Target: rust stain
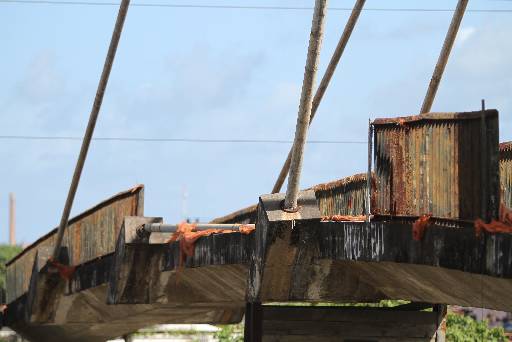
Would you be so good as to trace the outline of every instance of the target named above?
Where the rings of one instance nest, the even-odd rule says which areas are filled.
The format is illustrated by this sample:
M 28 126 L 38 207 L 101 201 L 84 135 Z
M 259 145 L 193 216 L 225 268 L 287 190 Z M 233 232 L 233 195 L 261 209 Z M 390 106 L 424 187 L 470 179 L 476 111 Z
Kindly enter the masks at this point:
M 499 195 L 497 155 L 498 113 L 494 109 L 485 112 L 453 113 L 431 113 L 427 115 L 392 118 L 388 119 L 378 119 L 373 122 L 375 130 L 375 176 L 376 180 L 375 203 L 372 203 L 372 213 L 382 215 L 400 215 L 419 216 L 425 213 L 431 213 L 437 217 L 473 220 L 480 215 L 484 202 L 490 212 L 497 214 L 498 208 L 497 199 Z M 487 132 L 485 144 L 482 140 L 482 114 Z M 489 176 L 487 181 L 482 181 L 482 165 L 486 166 L 486 171 Z M 488 194 L 486 199 L 481 198 L 484 187 Z M 482 163 L 484 157 L 486 162 Z

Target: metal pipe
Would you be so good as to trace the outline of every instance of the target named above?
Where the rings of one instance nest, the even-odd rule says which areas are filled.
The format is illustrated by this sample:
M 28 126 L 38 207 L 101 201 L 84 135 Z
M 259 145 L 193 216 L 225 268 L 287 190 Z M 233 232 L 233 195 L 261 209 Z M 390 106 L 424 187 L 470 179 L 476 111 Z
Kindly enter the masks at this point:
M 91 111 L 88 123 L 77 162 L 63 211 L 57 234 L 56 240 L 53 253 L 53 258 L 58 259 L 64 234 L 68 224 L 69 217 L 77 189 L 92 137 L 105 92 L 120 38 L 130 1 L 131 0 L 122 0 L 115 25 L 110 44 L 97 90 L 94 102 Z
M 342 34 L 333 54 L 318 88 L 313 99 L 309 125 L 315 116 L 317 110 L 341 58 L 358 19 L 366 0 L 357 0 Z M 285 180 L 290 168 L 293 146 L 289 152 L 286 160 L 282 167 L 282 168 L 272 190 L 272 193 L 279 193 Z
M 284 205 L 286 210 L 296 210 L 303 159 L 303 154 L 310 118 L 312 106 L 312 94 L 318 67 L 321 47 L 324 29 L 325 15 L 327 7 L 327 0 L 316 0 L 312 23 L 307 57 L 299 109 L 292 155 L 288 180 L 288 185 Z
M 210 229 L 233 230 L 239 230 L 241 227 L 254 228 L 256 224 L 205 224 L 199 223 L 197 224 L 192 224 L 196 231 L 201 231 Z M 145 232 L 152 233 L 158 232 L 161 233 L 172 233 L 176 232 L 179 226 L 178 224 L 148 223 L 150 224 L 144 224 L 143 228 Z
M 468 3 L 468 0 L 459 0 L 450 25 L 437 63 L 432 76 L 420 113 L 422 114 L 430 112 L 434 100 L 449 57 L 456 37 Z
M 373 131 L 373 127 L 371 123 L 371 122 L 370 118 L 368 124 L 368 157 L 367 180 L 366 209 L 365 207 L 367 223 L 368 222 L 370 222 L 371 212 L 371 180 L 372 174 L 371 176 L 372 166 L 372 153 Z

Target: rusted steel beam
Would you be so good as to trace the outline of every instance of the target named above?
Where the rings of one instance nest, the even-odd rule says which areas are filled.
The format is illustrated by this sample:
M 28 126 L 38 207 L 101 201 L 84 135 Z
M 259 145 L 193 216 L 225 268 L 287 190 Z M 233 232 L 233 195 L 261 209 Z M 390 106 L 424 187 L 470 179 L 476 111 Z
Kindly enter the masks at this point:
M 315 116 L 317 110 L 341 58 L 362 10 L 366 0 L 358 0 L 354 6 L 354 7 L 342 34 L 328 65 L 325 73 L 316 92 L 312 102 L 312 106 L 309 124 L 310 125 Z M 290 149 L 287 158 L 273 187 L 272 193 L 279 193 L 284 182 L 289 171 L 293 149 Z
M 53 253 L 53 257 L 56 261 L 59 257 L 63 236 L 68 224 L 70 214 L 88 151 L 105 92 L 114 60 L 121 34 L 129 6 L 130 0 L 122 0 L 119 10 L 115 26 L 106 58 L 98 86 L 94 102 L 91 111 L 88 123 L 77 162 L 63 211 L 58 231 Z
M 450 25 L 439 57 L 435 68 L 423 103 L 420 112 L 421 114 L 430 112 L 434 100 L 442 77 L 446 66 L 455 40 L 469 0 L 459 0 Z
M 327 0 L 316 0 L 309 43 L 307 58 L 298 115 L 294 142 L 289 174 L 288 183 L 284 206 L 288 210 L 296 210 L 297 206 L 297 202 L 300 185 L 300 177 L 302 169 L 303 155 L 311 114 L 313 89 L 315 82 L 319 61 L 324 29 L 325 16 L 327 8 Z

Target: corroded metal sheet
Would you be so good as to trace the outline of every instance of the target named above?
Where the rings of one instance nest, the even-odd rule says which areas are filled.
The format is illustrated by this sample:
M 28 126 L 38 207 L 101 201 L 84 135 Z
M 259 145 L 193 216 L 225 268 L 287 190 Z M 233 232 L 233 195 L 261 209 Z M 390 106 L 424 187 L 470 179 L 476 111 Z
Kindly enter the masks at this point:
M 319 203 L 321 216 L 344 215 L 364 215 L 367 201 L 367 174 L 356 174 L 356 175 L 348 177 L 332 182 L 317 185 L 312 188 L 315 190 L 315 195 Z
M 357 174 L 352 176 L 344 178 L 334 181 L 317 185 L 311 188 L 315 191 L 315 195 L 318 200 L 321 214 L 325 216 L 340 215 L 364 215 L 367 198 L 367 174 Z M 222 217 L 217 218 L 211 221 L 211 223 L 256 223 L 256 216 L 257 206 L 253 205 Z M 374 181 L 376 180 L 372 179 L 372 188 L 375 188 Z M 374 199 L 372 198 L 372 204 Z
M 374 142 L 375 148 L 376 202 L 372 210 L 373 214 L 394 215 L 408 215 L 417 216 L 429 213 L 437 217 L 472 220 L 478 217 L 490 218 L 496 216 L 499 202 L 498 137 L 498 112 L 493 110 L 465 113 L 431 113 L 420 116 L 404 117 L 389 119 L 378 119 L 373 122 L 375 130 Z
M 117 238 L 125 216 L 143 216 L 143 186 L 137 186 L 130 190 L 120 193 L 71 219 L 65 233 L 62 246 L 67 249 L 70 265 L 78 265 L 105 255 L 114 252 Z M 7 303 L 11 302 L 27 292 L 34 263 L 36 256 L 47 258 L 50 254 L 55 242 L 57 229 L 54 229 L 31 245 L 7 264 Z
M 512 142 L 506 142 L 500 144 L 500 176 L 501 198 L 501 202 L 508 207 L 512 207 Z

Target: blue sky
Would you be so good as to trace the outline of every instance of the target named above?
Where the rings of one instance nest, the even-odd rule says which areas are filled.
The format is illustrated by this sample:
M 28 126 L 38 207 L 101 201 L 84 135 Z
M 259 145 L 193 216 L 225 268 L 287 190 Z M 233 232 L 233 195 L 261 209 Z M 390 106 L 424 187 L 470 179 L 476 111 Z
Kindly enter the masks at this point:
M 293 138 L 311 21 L 311 11 L 159 8 L 131 7 L 129 12 L 95 133 L 99 137 L 203 138 L 222 139 L 289 139 Z M 37 5 L 0 3 L 0 135 L 82 136 L 84 131 L 114 24 L 117 7 Z M 91 147 L 73 209 L 75 214 L 116 193 L 141 182 L 146 186 L 146 216 L 163 216 L 167 222 L 178 222 L 183 216 L 182 197 L 185 188 L 188 195 L 185 214 L 205 221 L 257 202 L 259 195 L 270 191 L 290 146 L 281 144 L 204 144 L 165 142 L 117 142 L 95 141 Z M 317 140 L 366 140 L 368 118 L 414 114 L 418 112 L 451 18 L 451 12 L 363 12 L 310 131 L 309 138 Z M 500 110 L 500 140 L 512 140 L 510 113 L 512 109 L 512 44 L 512 13 L 470 13 L 464 18 L 459 35 L 434 105 L 433 111 L 462 111 L 479 109 L 481 98 L 486 98 L 487 106 Z M 55 226 L 59 220 L 80 145 L 79 141 L 36 141 L 0 140 L 0 154 L 3 166 L 0 170 L 0 242 L 7 240 L 8 192 L 15 192 L 17 199 L 17 241 L 29 243 Z M 364 171 L 366 167 L 366 144 L 327 145 L 311 144 L 306 147 L 302 188 Z M 332 11 L 328 13 L 320 70 L 321 77 L 350 12 Z M 398 1 L 368 0 L 365 7 L 454 8 L 457 1 Z M 251 1 L 245 0 L 205 0 L 186 3 L 303 6 L 312 5 L 313 1 L 297 0 Z M 506 1 L 472 0 L 468 8 L 512 8 L 512 3 Z M 330 0 L 331 7 L 351 7 L 354 1 Z M 150 2 L 181 3 L 172 0 Z

